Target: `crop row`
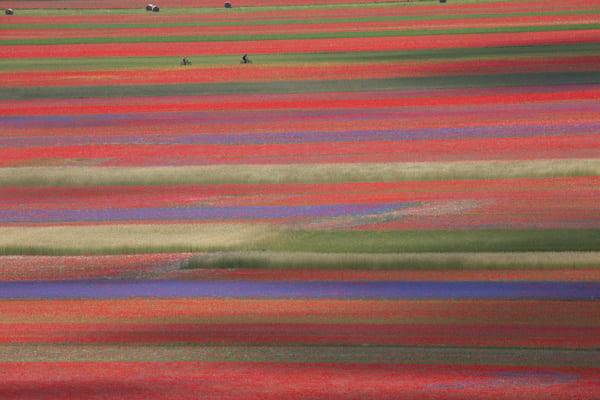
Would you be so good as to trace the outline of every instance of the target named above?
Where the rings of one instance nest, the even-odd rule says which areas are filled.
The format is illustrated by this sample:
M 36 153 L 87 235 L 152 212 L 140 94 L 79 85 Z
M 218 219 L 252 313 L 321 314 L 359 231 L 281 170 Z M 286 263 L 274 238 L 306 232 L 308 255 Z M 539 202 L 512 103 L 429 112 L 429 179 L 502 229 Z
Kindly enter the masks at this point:
M 530 281 L 595 282 L 600 281 L 600 252 L 565 252 L 459 253 L 357 254 L 347 255 L 327 253 L 251 252 L 206 253 L 152 254 L 87 256 L 1 256 L 3 268 L 0 277 L 2 281 L 52 281 L 106 279 L 156 279 L 274 281 Z
M 89 44 L 66 44 L 46 46 L 32 45 L 0 46 L 0 58 L 39 58 L 48 57 L 61 58 L 84 57 L 112 57 L 127 56 L 131 57 L 150 56 L 180 56 L 184 54 L 189 56 L 202 55 L 237 54 L 308 53 L 323 52 L 364 51 L 397 51 L 435 49 L 464 48 L 492 46 L 529 46 L 595 43 L 600 42 L 600 30 L 589 29 L 570 31 L 502 33 L 492 33 L 481 35 L 471 35 L 453 34 L 445 35 L 442 42 L 438 36 L 414 36 L 375 41 L 371 38 L 355 37 L 351 38 L 321 39 L 254 40 L 230 42 L 222 41 L 206 42 L 198 41 L 167 43 L 129 43 L 125 46 L 121 43 Z
M 596 56 L 537 58 L 513 60 L 450 61 L 438 62 L 410 62 L 363 64 L 345 64 L 313 66 L 309 65 L 267 66 L 252 66 L 241 70 L 238 66 L 199 68 L 182 70 L 168 69 L 96 71 L 8 72 L 0 73 L 0 79 L 4 79 L 6 87 L 78 86 L 97 86 L 100 80 L 106 85 L 145 85 L 224 82 L 259 82 L 301 80 L 335 80 L 374 79 L 437 76 L 459 76 L 467 74 L 482 75 L 487 74 L 569 72 L 597 71 L 600 58 Z
M 479 325 L 377 324 L 172 324 L 0 324 L 0 344 L 54 343 L 61 344 L 127 344 L 131 345 L 180 343 L 212 345 L 267 345 L 275 342 L 281 345 L 346 345 L 425 346 L 488 347 L 529 347 L 591 349 L 600 345 L 600 327 L 557 327 L 507 325 L 491 326 Z
M 209 399 L 273 400 L 284 397 L 291 400 L 302 399 L 309 393 L 312 399 L 342 400 L 352 396 L 370 397 L 374 392 L 382 399 L 404 398 L 416 399 L 428 396 L 448 397 L 449 393 L 459 396 L 465 394 L 473 399 L 484 398 L 496 400 L 517 399 L 541 400 L 550 397 L 559 400 L 584 397 L 588 394 L 597 392 L 598 370 L 593 368 L 560 368 L 538 367 L 378 364 L 350 364 L 344 363 L 306 364 L 291 362 L 252 363 L 244 362 L 161 362 L 159 368 L 155 362 L 80 362 L 76 363 L 64 362 L 15 363 L 5 363 L 0 378 L 12 383 L 4 391 L 7 399 L 27 399 L 29 381 L 45 381 L 44 391 L 36 392 L 35 398 L 44 400 L 69 395 L 82 398 L 90 392 L 90 387 L 101 389 L 104 396 L 117 398 L 124 393 L 132 400 L 145 399 L 151 396 L 159 400 L 176 398 L 184 400 L 200 398 Z

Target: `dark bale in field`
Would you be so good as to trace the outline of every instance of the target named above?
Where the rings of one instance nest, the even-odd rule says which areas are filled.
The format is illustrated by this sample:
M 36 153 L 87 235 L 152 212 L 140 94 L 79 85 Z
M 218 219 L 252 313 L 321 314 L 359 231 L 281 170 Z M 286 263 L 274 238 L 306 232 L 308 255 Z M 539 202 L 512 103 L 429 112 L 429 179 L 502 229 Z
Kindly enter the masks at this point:
M 225 2 L 224 5 L 225 8 L 232 8 L 232 4 L 229 2 Z
M 147 5 L 146 6 L 146 11 L 152 11 L 152 10 L 154 6 L 153 4 L 149 4 Z
M 10 8 L 6 9 L 5 10 L 5 14 L 8 15 L 14 15 L 14 10 Z
M 439 0 L 440 3 L 446 3 L 446 0 Z
M 152 12 L 159 12 L 160 10 L 159 6 L 155 5 L 152 8 Z

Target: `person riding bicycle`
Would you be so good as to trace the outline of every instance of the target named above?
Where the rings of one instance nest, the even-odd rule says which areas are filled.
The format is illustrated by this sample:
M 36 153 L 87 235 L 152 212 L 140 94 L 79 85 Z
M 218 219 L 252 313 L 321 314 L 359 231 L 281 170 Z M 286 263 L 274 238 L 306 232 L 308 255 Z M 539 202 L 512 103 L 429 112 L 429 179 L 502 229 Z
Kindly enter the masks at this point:
M 190 61 L 187 57 L 183 57 L 181 63 L 181 65 L 188 66 L 186 65 L 190 65 L 192 64 L 191 59 Z
M 247 54 L 245 54 L 242 56 L 242 60 L 241 63 L 243 64 L 247 64 L 251 63 L 251 60 L 249 59 Z

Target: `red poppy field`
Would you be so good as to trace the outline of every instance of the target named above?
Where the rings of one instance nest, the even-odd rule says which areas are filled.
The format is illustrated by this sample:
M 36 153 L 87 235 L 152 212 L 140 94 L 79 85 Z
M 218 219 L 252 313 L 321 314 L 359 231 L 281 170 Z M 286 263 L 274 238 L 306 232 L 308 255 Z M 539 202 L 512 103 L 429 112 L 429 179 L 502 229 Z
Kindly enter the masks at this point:
M 356 2 L 337 0 L 234 0 L 232 9 L 211 1 L 165 0 L 157 13 L 134 1 L 0 0 L 0 9 L 13 8 L 15 14 L 0 17 L 0 399 L 495 399 L 596 399 L 600 397 L 600 29 L 600 1 L 516 0 Z

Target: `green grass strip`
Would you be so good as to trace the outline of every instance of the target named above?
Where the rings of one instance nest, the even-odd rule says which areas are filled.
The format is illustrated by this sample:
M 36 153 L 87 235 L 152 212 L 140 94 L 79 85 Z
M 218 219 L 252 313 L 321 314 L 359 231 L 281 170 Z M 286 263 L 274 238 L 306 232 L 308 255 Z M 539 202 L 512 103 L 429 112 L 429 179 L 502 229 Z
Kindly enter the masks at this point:
M 346 52 L 312 53 L 275 54 L 259 55 L 253 56 L 254 62 L 261 65 L 279 64 L 334 63 L 372 63 L 376 62 L 387 63 L 415 60 L 423 61 L 428 60 L 487 59 L 546 56 L 566 55 L 594 55 L 600 52 L 600 43 L 589 43 L 591 44 L 536 46 L 492 47 L 476 48 L 460 48 L 425 50 L 384 52 Z M 71 58 L 67 60 L 50 58 L 18 59 L 0 59 L 0 71 L 64 70 L 99 70 L 172 68 L 179 66 L 179 59 L 172 57 L 95 57 L 93 58 Z M 239 55 L 225 55 L 223 56 L 192 56 L 194 66 L 216 66 L 239 65 Z
M 244 82 L 156 85 L 89 86 L 83 87 L 39 87 L 11 88 L 0 92 L 0 100 L 16 99 L 25 100 L 48 98 L 111 98 L 126 97 L 207 95 L 244 94 L 280 94 L 334 92 L 349 92 L 395 90 L 436 89 L 517 86 L 551 86 L 573 84 L 600 84 L 600 71 L 587 72 L 548 73 L 448 76 L 354 80 L 300 81 Z
M 120 37 L 67 38 L 25 39 L 0 40 L 0 46 L 45 45 L 90 44 L 131 43 L 178 43 L 201 42 L 223 42 L 246 41 L 281 40 L 335 39 L 340 38 L 366 38 L 399 37 L 431 36 L 442 35 L 511 33 L 532 32 L 543 32 L 589 30 L 600 29 L 600 24 L 573 24 L 571 25 L 523 26 L 479 28 L 437 29 L 409 30 L 361 31 L 339 32 L 292 33 L 286 34 L 279 33 L 273 34 L 260 34 L 250 35 L 246 34 L 177 36 L 154 36 Z
M 584 176 L 600 176 L 600 159 L 566 159 L 557 160 L 460 161 L 456 162 L 316 164 L 262 165 L 225 165 L 162 167 L 40 167 L 0 168 L 0 186 L 59 186 L 86 187 L 118 185 L 160 185 L 195 184 L 260 184 L 366 182 L 418 181 L 487 179 L 538 178 Z
M 557 269 L 600 268 L 600 252 L 533 252 L 473 253 L 362 253 L 347 254 L 343 253 L 287 252 L 247 251 L 249 252 L 220 252 L 199 254 L 191 257 L 182 264 L 182 269 L 222 269 L 241 268 L 282 270 L 293 269 L 344 270 L 417 270 L 421 269 L 432 270 L 458 270 L 541 269 Z
M 48 30 L 71 29 L 121 29 L 144 28 L 189 27 L 247 26 L 313 24 L 378 22 L 452 20 L 459 19 L 489 19 L 513 17 L 536 17 L 553 16 L 596 15 L 600 14 L 600 10 L 570 10 L 566 11 L 546 12 L 529 12 L 498 14 L 465 14 L 429 15 L 424 16 L 416 15 L 399 15 L 351 18 L 327 18 L 303 19 L 280 19 L 221 21 L 202 20 L 191 22 L 164 22 L 154 23 L 150 21 L 146 23 L 83 23 L 61 24 L 8 24 L 0 26 L 0 30 Z
M 566 251 L 600 251 L 600 230 L 516 230 L 505 230 L 399 231 L 282 231 L 278 236 L 263 243 L 256 243 L 252 249 L 260 251 L 260 245 L 269 251 L 343 253 L 405 253 L 442 252 L 446 253 L 461 252 L 516 252 L 549 251 L 559 252 Z
M 108 344 L 93 345 L 69 344 L 1 344 L 0 349 L 0 362 L 182 362 L 245 362 L 268 363 L 352 363 L 404 364 L 461 365 L 485 365 L 575 367 L 596 367 L 600 361 L 600 350 L 582 349 L 562 349 L 516 348 L 429 346 L 425 347 L 393 346 L 346 346 L 316 345 L 271 346 L 267 345 L 219 346 L 185 344 L 155 345 L 140 344 L 130 345 Z

